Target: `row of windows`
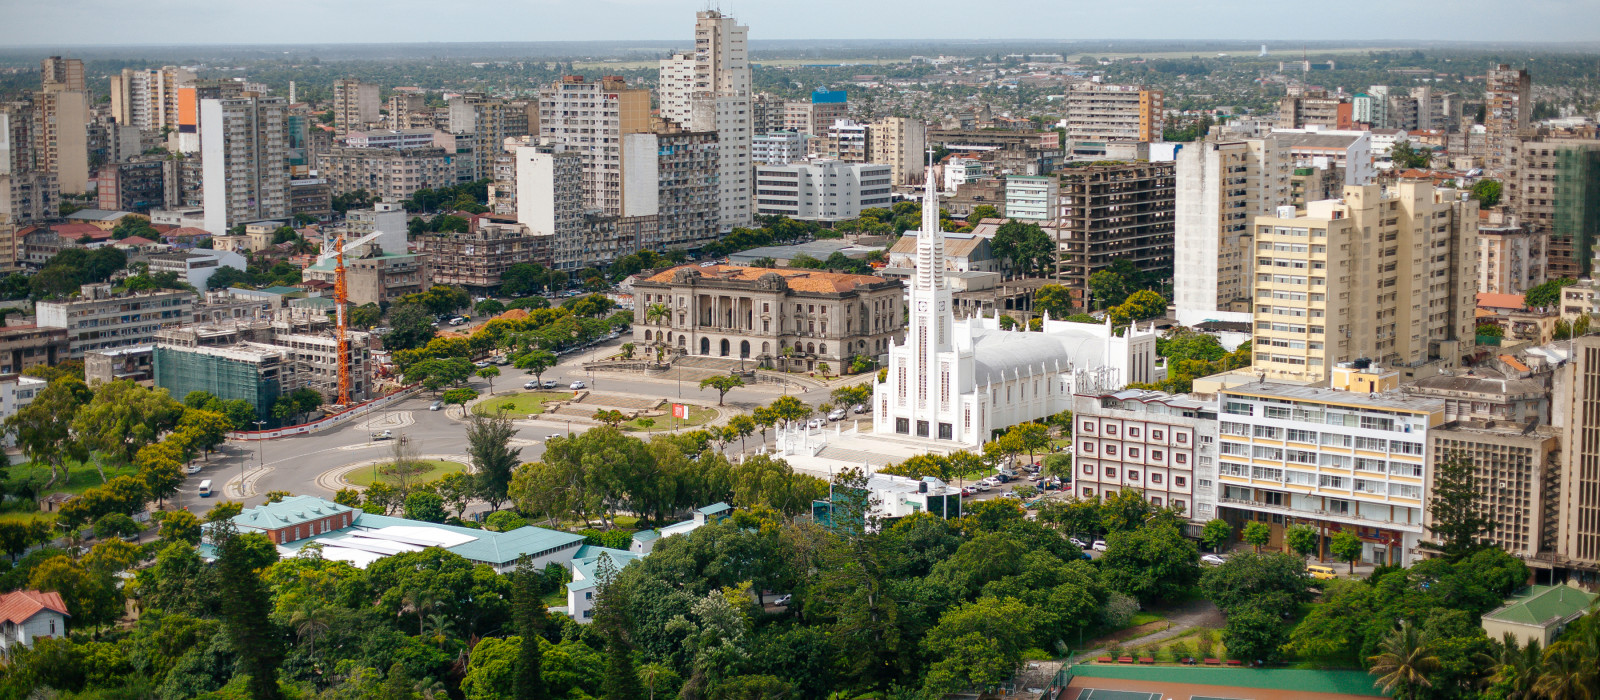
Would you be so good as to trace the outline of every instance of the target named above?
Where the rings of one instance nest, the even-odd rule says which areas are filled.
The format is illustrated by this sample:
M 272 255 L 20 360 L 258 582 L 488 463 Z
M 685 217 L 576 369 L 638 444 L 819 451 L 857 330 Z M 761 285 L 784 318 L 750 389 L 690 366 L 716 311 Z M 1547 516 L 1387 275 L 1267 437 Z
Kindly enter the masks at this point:
M 1161 441 L 1165 439 L 1165 432 L 1161 429 L 1151 429 L 1149 439 L 1156 441 Z M 1135 427 L 1128 427 L 1125 435 L 1130 439 L 1139 439 L 1141 435 L 1141 428 Z M 1096 431 L 1095 424 L 1091 421 L 1087 421 L 1080 425 L 1081 432 L 1092 434 Z M 1109 424 L 1104 427 L 1104 434 L 1110 436 L 1116 436 L 1118 432 L 1118 426 Z M 1174 439 L 1180 443 L 1188 443 L 1188 435 L 1184 433 L 1176 433 Z

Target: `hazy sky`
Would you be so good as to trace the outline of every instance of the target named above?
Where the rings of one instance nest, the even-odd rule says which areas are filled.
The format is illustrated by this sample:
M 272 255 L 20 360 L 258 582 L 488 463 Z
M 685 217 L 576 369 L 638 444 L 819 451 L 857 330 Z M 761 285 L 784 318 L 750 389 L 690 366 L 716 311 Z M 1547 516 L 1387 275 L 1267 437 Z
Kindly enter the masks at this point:
M 1267 0 L 736 0 L 719 6 L 751 27 L 752 39 L 1006 39 L 1228 39 L 1331 40 L 1600 41 L 1600 0 L 1326 0 L 1322 2 Z M 0 0 L 0 43 L 10 46 L 130 44 L 606 40 L 690 38 L 693 11 L 708 8 L 705 0 L 177 0 Z

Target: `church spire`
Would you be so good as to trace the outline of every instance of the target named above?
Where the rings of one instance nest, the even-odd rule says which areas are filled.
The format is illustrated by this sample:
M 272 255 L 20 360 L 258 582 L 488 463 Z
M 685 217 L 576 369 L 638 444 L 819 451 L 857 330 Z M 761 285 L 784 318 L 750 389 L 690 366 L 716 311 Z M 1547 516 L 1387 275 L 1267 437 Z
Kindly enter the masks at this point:
M 922 222 L 917 243 L 918 249 L 917 258 L 916 287 L 921 289 L 936 290 L 945 288 L 945 262 L 944 237 L 940 226 L 939 203 L 933 164 L 933 150 L 929 149 L 925 177 L 925 188 L 922 206 Z

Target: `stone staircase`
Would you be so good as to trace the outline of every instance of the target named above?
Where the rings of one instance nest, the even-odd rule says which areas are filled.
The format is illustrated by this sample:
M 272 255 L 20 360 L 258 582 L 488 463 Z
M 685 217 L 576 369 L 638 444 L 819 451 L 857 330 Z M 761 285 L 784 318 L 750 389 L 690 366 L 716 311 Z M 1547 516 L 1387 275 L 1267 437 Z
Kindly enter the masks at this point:
M 880 455 L 860 450 L 852 450 L 830 445 L 826 445 L 817 453 L 817 457 L 844 462 L 854 465 L 868 464 L 874 467 L 880 468 L 891 463 Z

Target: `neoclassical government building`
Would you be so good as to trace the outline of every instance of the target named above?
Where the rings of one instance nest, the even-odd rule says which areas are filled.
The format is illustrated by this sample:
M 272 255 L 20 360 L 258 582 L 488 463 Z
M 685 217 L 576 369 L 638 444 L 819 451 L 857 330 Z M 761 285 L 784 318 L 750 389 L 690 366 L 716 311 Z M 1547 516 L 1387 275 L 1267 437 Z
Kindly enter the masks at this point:
M 874 276 L 835 273 L 816 270 L 688 264 L 656 272 L 633 282 L 635 309 L 634 342 L 645 348 L 664 345 L 689 355 L 747 359 L 766 366 L 811 371 L 825 361 L 833 372 L 841 372 L 856 355 L 877 359 L 905 332 L 904 291 L 902 283 Z M 665 307 L 666 317 L 653 317 L 651 308 Z

